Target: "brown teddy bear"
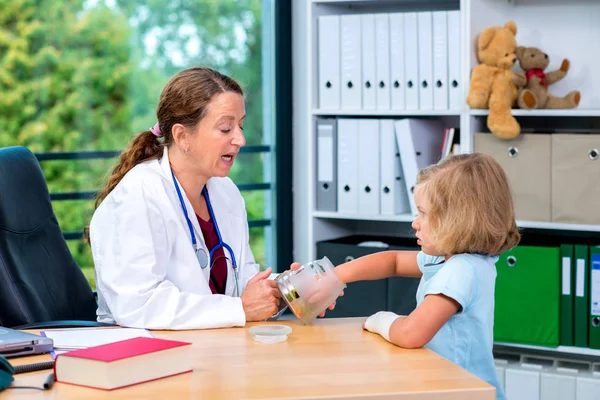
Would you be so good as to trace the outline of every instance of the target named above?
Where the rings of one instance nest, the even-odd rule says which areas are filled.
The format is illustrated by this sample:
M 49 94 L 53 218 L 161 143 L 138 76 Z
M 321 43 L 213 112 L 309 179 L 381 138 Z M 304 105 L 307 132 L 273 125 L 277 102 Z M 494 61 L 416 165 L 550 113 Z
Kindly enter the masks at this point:
M 559 70 L 546 73 L 544 72 L 549 64 L 549 56 L 536 47 L 524 47 L 520 46 L 515 50 L 520 67 L 526 72 L 527 83 L 525 87 L 518 96 L 518 106 L 523 109 L 567 109 L 576 107 L 579 104 L 581 96 L 579 91 L 572 91 L 563 97 L 556 97 L 548 93 L 548 85 L 552 84 L 564 78 L 569 68 L 570 62 L 566 59 L 563 60 Z
M 518 87 L 524 86 L 526 82 L 525 77 L 518 74 L 514 74 L 511 70 L 516 61 L 516 39 L 517 27 L 513 21 L 509 21 L 503 27 L 499 26 L 488 27 L 479 34 L 477 49 L 477 54 L 480 64 L 473 68 L 471 76 L 470 88 L 467 100 L 468 105 L 472 108 L 477 109 L 489 108 L 489 114 L 487 120 L 487 125 L 490 131 L 498 137 L 504 139 L 511 139 L 519 135 L 521 127 L 511 113 L 511 109 L 516 102 L 518 95 Z

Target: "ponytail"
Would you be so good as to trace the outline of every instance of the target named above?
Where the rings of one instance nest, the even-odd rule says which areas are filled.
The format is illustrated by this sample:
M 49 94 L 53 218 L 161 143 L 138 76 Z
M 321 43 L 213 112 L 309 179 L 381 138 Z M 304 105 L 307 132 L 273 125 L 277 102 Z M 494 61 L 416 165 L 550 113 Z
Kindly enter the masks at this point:
M 115 188 L 125 175 L 128 172 L 135 166 L 140 163 L 148 160 L 161 158 L 162 150 L 164 145 L 158 141 L 156 136 L 151 130 L 147 130 L 140 133 L 133 138 L 126 149 L 121 153 L 119 163 L 113 169 L 103 189 L 98 193 L 95 204 L 96 209 L 110 192 Z

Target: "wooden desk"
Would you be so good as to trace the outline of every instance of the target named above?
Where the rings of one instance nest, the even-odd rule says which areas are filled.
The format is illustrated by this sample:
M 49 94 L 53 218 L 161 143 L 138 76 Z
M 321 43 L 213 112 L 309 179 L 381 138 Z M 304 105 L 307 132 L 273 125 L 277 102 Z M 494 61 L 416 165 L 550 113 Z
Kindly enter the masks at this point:
M 363 318 L 343 318 L 339 319 L 319 319 L 307 327 L 296 320 L 276 322 L 291 326 L 293 330 L 285 343 L 267 344 L 254 342 L 248 328 L 187 331 L 152 331 L 156 337 L 192 342 L 193 372 L 112 391 L 97 390 L 58 383 L 49 391 L 10 389 L 0 393 L 0 400 L 53 398 L 60 399 L 135 399 L 140 398 L 209 399 L 362 399 L 477 400 L 495 400 L 495 389 L 428 349 L 407 350 L 397 347 L 387 342 L 378 335 L 362 330 Z M 42 385 L 50 370 L 15 375 L 15 385 Z M 13 365 L 50 360 L 49 355 L 10 359 Z

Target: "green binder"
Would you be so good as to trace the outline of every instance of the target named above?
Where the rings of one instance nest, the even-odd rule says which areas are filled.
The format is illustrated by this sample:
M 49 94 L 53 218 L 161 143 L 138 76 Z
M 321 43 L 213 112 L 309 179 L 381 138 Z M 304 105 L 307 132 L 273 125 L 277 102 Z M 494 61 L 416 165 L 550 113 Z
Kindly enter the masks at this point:
M 588 245 L 575 245 L 575 289 L 574 312 L 574 345 L 578 347 L 588 347 L 589 343 L 588 336 L 589 336 L 588 321 L 590 316 L 589 285 L 588 250 Z
M 560 344 L 564 346 L 574 346 L 574 321 L 573 317 L 574 305 L 574 270 L 573 266 L 574 262 L 574 246 L 569 244 L 560 244 L 561 270 L 561 284 L 560 317 Z
M 589 321 L 589 347 L 596 349 L 600 349 L 600 247 L 590 247 L 589 250 L 590 277 L 589 281 L 590 285 L 590 308 L 591 306 Z
M 559 247 L 518 246 L 513 249 L 502 254 L 497 263 L 497 275 L 495 297 L 494 340 L 501 342 L 511 342 L 555 347 L 559 345 L 560 272 Z

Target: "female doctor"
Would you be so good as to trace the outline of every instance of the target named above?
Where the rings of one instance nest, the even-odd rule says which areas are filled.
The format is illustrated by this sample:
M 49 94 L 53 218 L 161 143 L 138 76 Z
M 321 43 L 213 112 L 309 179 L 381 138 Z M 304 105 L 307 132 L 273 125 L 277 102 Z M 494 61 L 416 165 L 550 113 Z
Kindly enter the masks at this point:
M 247 321 L 265 320 L 277 312 L 280 296 L 273 280 L 268 279 L 272 268 L 260 272 L 249 246 L 249 232 L 244 200 L 236 186 L 227 176 L 241 148 L 246 143 L 243 133 L 245 110 L 242 88 L 234 80 L 211 69 L 198 67 L 185 70 L 172 77 L 162 91 L 157 110 L 158 123 L 152 128 L 137 135 L 123 152 L 104 189 L 99 193 L 90 227 L 90 239 L 95 266 L 98 298 L 98 322 L 115 322 L 123 326 L 157 329 L 196 329 L 244 326 Z

